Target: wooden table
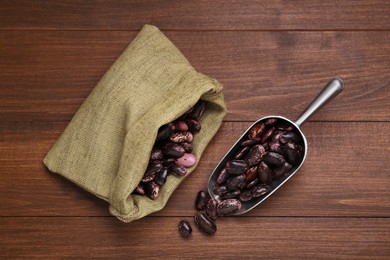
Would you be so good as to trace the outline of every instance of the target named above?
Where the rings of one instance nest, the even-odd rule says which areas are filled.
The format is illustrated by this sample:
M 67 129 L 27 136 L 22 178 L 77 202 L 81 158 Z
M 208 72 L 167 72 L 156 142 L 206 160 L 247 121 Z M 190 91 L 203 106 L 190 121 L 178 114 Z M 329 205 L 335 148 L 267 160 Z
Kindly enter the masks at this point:
M 389 0 L 324 1 L 316 0 L 292 1 L 122 1 L 44 1 L 14 0 L 0 3 L 0 258 L 28 257 L 49 258 L 65 257 L 142 258 L 204 258 L 334 258 L 357 259 L 390 258 L 390 8 Z M 146 23 L 158 26 L 183 53 L 197 70 L 216 78 L 223 83 L 228 113 L 221 128 L 207 149 L 197 169 L 173 195 L 164 210 L 136 222 L 125 224 L 110 216 L 105 203 L 60 177 L 49 173 L 42 164 L 42 159 L 104 73 Z M 269 114 L 276 114 L 295 119 L 327 82 L 333 76 L 345 79 L 345 91 L 302 126 L 309 143 L 308 157 L 300 172 L 266 202 L 245 216 L 220 218 L 217 222 L 219 231 L 213 236 L 202 235 L 195 227 L 191 239 L 185 240 L 178 235 L 177 225 L 180 219 L 193 220 L 195 194 L 206 185 L 209 174 L 229 147 L 254 120 Z

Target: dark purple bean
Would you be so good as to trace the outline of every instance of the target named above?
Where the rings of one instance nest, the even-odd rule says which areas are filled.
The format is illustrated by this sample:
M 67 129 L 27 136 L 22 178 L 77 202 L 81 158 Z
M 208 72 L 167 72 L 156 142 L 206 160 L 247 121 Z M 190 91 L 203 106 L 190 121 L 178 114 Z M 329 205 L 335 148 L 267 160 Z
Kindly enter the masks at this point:
M 237 190 L 226 192 L 228 193 L 223 194 L 220 196 L 222 200 L 234 198 L 238 198 L 236 197 L 240 196 L 241 192 L 238 188 Z
M 192 142 L 193 138 L 193 137 L 192 133 L 188 131 L 183 131 L 185 132 L 177 132 L 173 134 L 170 136 L 170 140 L 175 143 Z
M 287 161 L 293 165 L 297 165 L 301 160 L 303 156 L 303 150 L 302 146 L 289 142 L 284 146 L 284 154 L 286 158 Z
M 218 184 L 223 184 L 221 183 L 227 182 L 225 181 L 229 178 L 229 174 L 227 172 L 226 166 L 225 168 L 223 168 L 218 176 L 217 181 Z
M 164 155 L 168 157 L 179 158 L 181 157 L 185 154 L 185 150 L 180 144 L 168 142 L 164 145 L 162 150 Z
M 274 126 L 278 121 L 278 119 L 274 118 L 269 118 L 271 119 L 267 119 L 264 124 L 268 127 L 270 126 Z
M 217 195 L 221 195 L 227 192 L 228 192 L 228 190 L 226 186 L 221 186 L 217 184 L 215 185 L 214 185 L 213 189 L 213 193 Z
M 234 176 L 230 178 L 226 181 L 226 188 L 229 190 L 235 190 L 245 181 L 245 177 L 243 173 L 242 175 Z
M 169 171 L 168 171 L 167 167 L 163 167 L 161 171 L 156 175 L 155 179 L 154 179 L 157 184 L 161 186 L 165 184 Z
M 286 142 L 298 143 L 300 140 L 301 139 L 299 134 L 294 131 L 290 131 L 288 132 L 284 132 L 280 137 L 280 142 L 283 144 L 288 143 Z
M 275 130 L 275 127 L 273 127 L 267 131 L 263 136 L 261 140 L 261 143 L 265 143 L 270 136 L 272 136 Z
M 217 215 L 216 210 L 218 202 L 214 199 L 211 198 L 208 202 L 206 206 L 206 213 L 208 217 L 214 221 L 217 219 Z
M 206 103 L 202 100 L 199 100 L 195 105 L 191 112 L 187 115 L 189 116 L 187 117 L 197 120 L 198 122 L 203 113 L 204 112 Z
M 252 192 L 253 197 L 259 197 L 269 192 L 270 191 L 270 187 L 268 185 L 266 186 L 260 185 L 262 186 L 257 186 L 253 188 L 251 192 Z
M 175 164 L 172 164 L 169 168 L 169 169 L 174 175 L 179 176 L 185 176 L 187 174 L 187 170 L 186 167 L 182 166 L 180 166 L 174 163 Z
M 271 142 L 272 143 L 281 141 L 280 140 L 281 135 L 284 133 L 284 132 L 280 130 L 276 130 L 272 136 L 271 139 L 270 143 Z
M 270 143 L 269 146 L 269 150 L 273 152 L 280 153 L 280 154 L 283 153 L 283 148 L 281 144 L 279 142 L 275 141 L 274 143 L 274 141 Z
M 150 199 L 154 200 L 158 197 L 160 190 L 160 186 L 156 183 L 154 181 L 150 181 L 150 182 L 145 183 L 145 193 Z
M 246 146 L 244 147 L 242 147 L 237 153 L 234 158 L 235 160 L 239 160 L 241 159 L 249 152 L 250 148 L 251 147 Z
M 240 145 L 245 147 L 246 146 L 252 146 L 256 144 L 260 143 L 261 139 L 262 138 L 257 138 L 253 140 L 249 139 L 244 141 L 242 141 Z
M 259 163 L 262 159 L 266 152 L 263 146 L 259 144 L 252 147 L 252 148 L 247 155 L 246 155 L 244 160 L 245 160 L 250 167 L 255 165 Z
M 247 202 L 253 199 L 253 196 L 250 190 L 245 190 L 247 191 L 242 192 L 239 198 L 241 200 L 239 201 L 246 202 Z
M 135 188 L 134 193 L 140 195 L 145 195 L 145 191 L 144 187 L 140 184 Z
M 273 171 L 273 178 L 277 180 L 278 179 L 287 174 L 292 167 L 292 165 L 287 162 L 282 166 L 277 168 Z
M 163 158 L 163 154 L 161 150 L 162 149 L 155 147 L 157 148 L 153 148 L 151 152 L 150 160 L 161 160 Z
M 194 217 L 194 221 L 198 228 L 203 232 L 207 234 L 213 234 L 216 232 L 217 228 L 216 224 L 213 221 L 213 220 L 208 217 L 205 213 L 201 212 L 197 212 Z
M 274 167 L 278 167 L 283 166 L 285 162 L 286 162 L 284 157 L 281 155 L 277 153 L 273 152 L 269 152 L 263 157 L 263 161 L 268 165 Z
M 270 184 L 272 181 L 272 171 L 268 166 L 268 165 L 263 162 L 261 162 L 258 167 L 258 178 L 260 182 L 261 183 L 266 184 Z
M 186 153 L 192 153 L 193 150 L 192 143 L 187 142 L 183 142 L 182 144 L 181 142 L 181 145 L 184 149 Z
M 174 125 L 175 131 L 188 131 L 188 126 L 185 121 L 181 120 L 177 120 L 171 123 L 175 124 Z
M 227 172 L 234 175 L 242 174 L 246 171 L 248 166 L 246 162 L 243 160 L 231 160 L 229 164 L 226 168 L 227 168 Z
M 186 122 L 188 126 L 188 130 L 193 133 L 198 133 L 201 129 L 201 125 L 197 120 L 193 119 L 187 119 Z
M 196 198 L 195 205 L 196 209 L 200 211 L 206 208 L 206 206 L 208 202 L 209 199 L 210 201 L 210 197 L 208 193 L 202 190 L 200 191 L 199 191 Z
M 276 126 L 279 130 L 288 131 L 290 131 L 294 129 L 294 127 L 290 122 L 283 120 L 282 120 L 278 122 Z
M 257 176 L 257 166 L 254 166 L 250 168 L 245 172 L 245 179 L 249 181 L 250 181 L 256 178 Z
M 175 163 L 176 159 L 174 158 L 168 158 L 164 160 L 163 163 L 164 166 L 168 167 L 174 163 Z
M 251 140 L 253 140 L 260 137 L 264 132 L 265 130 L 265 125 L 262 123 L 258 123 L 251 128 L 248 133 L 248 138 Z
M 157 173 L 161 170 L 163 166 L 162 163 L 154 161 L 150 161 L 148 166 L 146 170 L 142 179 L 142 182 L 147 182 L 153 180 L 156 176 Z
M 192 231 L 192 230 L 191 226 L 189 222 L 184 220 L 181 220 L 178 225 L 179 232 L 182 237 L 185 238 L 189 237 L 191 235 Z
M 267 142 L 263 144 L 262 145 L 267 152 L 269 149 L 269 143 Z
M 217 216 L 225 216 L 231 214 L 240 210 L 242 206 L 241 202 L 239 200 L 235 199 L 226 199 L 228 200 L 224 200 L 218 203 L 217 208 Z
M 175 127 L 173 123 L 169 123 L 171 124 L 168 124 L 161 126 L 158 132 L 156 139 L 156 141 L 159 141 L 168 139 L 174 132 Z
M 245 188 L 248 189 L 250 189 L 257 185 L 259 183 L 259 179 L 257 178 L 253 180 L 247 184 Z

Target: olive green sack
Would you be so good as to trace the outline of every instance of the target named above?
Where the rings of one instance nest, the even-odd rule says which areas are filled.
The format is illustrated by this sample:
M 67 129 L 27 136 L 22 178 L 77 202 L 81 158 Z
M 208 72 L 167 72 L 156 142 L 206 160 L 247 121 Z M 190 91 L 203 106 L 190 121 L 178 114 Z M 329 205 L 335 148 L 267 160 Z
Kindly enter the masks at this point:
M 199 161 L 204 150 L 221 125 L 226 109 L 221 89 L 222 85 L 215 80 L 195 71 L 178 49 L 154 26 L 146 25 L 106 73 L 79 109 L 69 124 L 44 159 L 44 163 L 51 171 L 59 174 L 99 197 L 109 202 L 109 212 L 126 223 L 162 209 L 174 191 L 185 178 L 193 171 L 196 166 L 191 167 L 185 177 L 168 176 L 167 182 L 162 187 L 160 194 L 156 200 L 152 200 L 145 196 L 131 194 L 141 179 L 148 164 L 149 158 L 159 127 L 179 117 L 200 99 L 207 101 L 206 109 L 201 119 L 202 130 L 193 139 L 193 152 Z

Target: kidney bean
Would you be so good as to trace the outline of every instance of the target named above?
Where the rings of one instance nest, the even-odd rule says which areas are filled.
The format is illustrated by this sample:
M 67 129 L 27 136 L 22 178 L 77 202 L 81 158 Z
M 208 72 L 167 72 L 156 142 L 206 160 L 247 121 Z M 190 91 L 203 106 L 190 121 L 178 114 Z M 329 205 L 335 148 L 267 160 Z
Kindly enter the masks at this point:
M 175 130 L 182 131 L 188 131 L 189 128 L 186 122 L 182 120 L 178 120 L 173 122 Z
M 226 168 L 228 173 L 235 175 L 242 174 L 245 172 L 248 166 L 246 162 L 243 160 L 231 160 Z
M 284 154 L 287 161 L 293 165 L 295 165 L 299 164 L 303 156 L 302 155 L 303 151 L 302 146 L 289 142 L 285 144 L 284 149 Z
M 144 188 L 140 183 L 136 188 L 134 192 L 136 194 L 141 195 L 145 195 L 145 190 Z
M 243 158 L 250 150 L 250 147 L 246 146 L 244 147 L 241 148 L 243 149 L 240 149 L 237 153 L 234 158 L 235 160 L 239 160 Z
M 202 190 L 200 191 L 199 191 L 196 198 L 195 205 L 196 209 L 200 211 L 206 208 L 206 206 L 208 202 L 209 199 L 210 201 L 210 197 L 208 193 Z
M 186 120 L 188 127 L 189 131 L 193 133 L 197 133 L 200 132 L 201 128 L 201 125 L 197 120 L 193 119 L 188 119 Z
M 163 166 L 169 167 L 171 165 L 176 162 L 176 159 L 174 158 L 168 158 L 163 161 Z
M 261 143 L 265 143 L 268 138 L 274 133 L 275 129 L 275 127 L 273 127 L 269 129 L 263 136 L 261 140 Z
M 261 162 L 258 167 L 258 178 L 260 182 L 261 183 L 266 184 L 270 184 L 272 181 L 272 171 L 268 166 L 268 165 L 263 162 Z
M 223 194 L 220 196 L 222 200 L 233 198 L 239 197 L 241 192 L 238 188 L 237 190 L 226 192 L 228 193 Z
M 292 167 L 292 165 L 287 162 L 285 162 L 283 166 L 276 168 L 273 173 L 273 178 L 277 180 L 278 179 L 279 179 L 283 176 L 287 174 Z
M 258 168 L 257 170 L 258 167 L 256 166 L 254 166 L 250 168 L 245 172 L 245 179 L 249 181 L 250 181 L 256 178 L 257 176 L 257 172 Z
M 247 191 L 242 192 L 239 198 L 241 200 L 239 201 L 246 202 L 247 202 L 253 199 L 253 196 L 250 190 L 245 190 Z
M 178 164 L 172 164 L 169 168 L 172 173 L 177 176 L 185 176 L 187 174 L 187 170 L 186 167 L 177 165 Z
M 284 157 L 281 155 L 277 153 L 273 152 L 269 152 L 263 157 L 263 161 L 267 164 L 273 167 L 278 167 L 282 166 L 286 162 Z
M 185 150 L 184 149 L 180 144 L 168 142 L 164 145 L 162 150 L 164 155 L 169 156 L 167 157 L 179 158 L 181 157 L 185 154 Z
M 217 216 L 225 216 L 236 212 L 240 210 L 242 206 L 241 202 L 239 200 L 235 199 L 227 199 L 218 203 L 217 208 Z
M 206 212 L 207 216 L 214 221 L 217 219 L 217 211 L 216 213 L 217 204 L 218 202 L 214 199 L 210 199 L 207 204 L 206 207 Z
M 283 153 L 283 148 L 281 144 L 277 141 L 272 141 L 269 145 L 269 150 L 273 152 L 275 152 L 281 154 Z
M 223 168 L 218 176 L 217 181 L 218 184 L 222 184 L 222 183 L 226 182 L 227 178 L 228 180 L 229 174 L 227 172 L 226 166 L 225 168 Z
M 185 238 L 189 237 L 190 236 L 192 232 L 192 228 L 189 222 L 184 220 L 181 220 L 178 225 L 179 232 L 182 237 Z
M 159 141 L 167 139 L 174 133 L 175 127 L 173 123 L 169 123 L 171 124 L 168 124 L 161 126 L 158 132 L 156 139 L 156 141 Z
M 269 118 L 271 119 L 267 119 L 264 124 L 266 124 L 264 125 L 268 127 L 270 126 L 274 126 L 278 121 L 278 119 L 274 118 Z
M 276 127 L 280 130 L 286 131 L 290 131 L 294 129 L 294 126 L 290 123 L 286 121 L 282 120 L 283 121 L 279 121 L 276 125 Z
M 259 183 L 259 179 L 257 178 L 255 178 L 255 179 L 248 183 L 245 188 L 248 189 L 250 189 L 257 185 Z
M 262 159 L 266 153 L 266 152 L 263 146 L 259 144 L 254 146 L 253 146 L 251 150 L 249 152 L 245 157 L 245 161 L 250 167 L 255 165 L 259 163 Z
M 162 163 L 157 162 L 155 161 L 151 161 L 148 166 L 146 170 L 142 179 L 142 182 L 147 182 L 153 180 L 156 176 L 157 173 L 161 170 L 163 166 Z
M 240 185 L 241 184 L 245 181 L 245 177 L 243 173 L 242 175 L 239 175 L 231 177 L 226 181 L 226 188 L 229 190 L 236 190 Z
M 151 153 L 150 160 L 159 160 L 163 159 L 163 154 L 160 148 L 153 148 Z
M 251 191 L 254 198 L 259 197 L 269 192 L 270 191 L 270 187 L 268 185 L 266 186 L 260 185 L 262 186 L 257 186 L 252 189 L 252 191 Z
M 296 143 L 299 142 L 300 136 L 294 131 L 289 131 L 287 132 L 283 132 L 285 133 L 281 134 L 280 138 L 279 138 L 281 143 L 284 144 L 288 142 Z
M 253 140 L 260 137 L 263 133 L 265 130 L 265 125 L 262 123 L 258 123 L 251 128 L 248 133 L 248 138 L 251 140 Z
M 194 221 L 198 228 L 203 232 L 207 234 L 213 234 L 216 232 L 217 228 L 216 224 L 214 223 L 212 219 L 210 219 L 208 215 L 203 212 L 197 212 L 194 217 Z
M 193 109 L 188 115 L 188 117 L 197 120 L 198 122 L 201 116 L 202 116 L 205 109 L 205 105 L 206 105 L 204 101 L 203 100 L 199 100 L 195 105 Z
M 249 139 L 241 142 L 240 145 L 245 147 L 246 146 L 252 146 L 256 144 L 260 143 L 261 139 L 262 138 L 257 138 L 253 140 Z
M 167 167 L 163 167 L 161 171 L 156 175 L 155 179 L 154 179 L 156 183 L 160 186 L 163 186 L 161 185 L 165 184 L 168 174 L 169 173 Z
M 145 193 L 150 199 L 155 200 L 158 196 L 160 191 L 160 187 L 156 182 L 152 181 L 145 183 Z
M 193 136 L 191 132 L 187 131 L 183 132 L 177 132 L 173 134 L 170 136 L 170 140 L 175 143 L 190 142 L 192 142 L 193 138 Z
M 181 145 L 184 149 L 186 153 L 192 153 L 193 147 L 192 148 L 192 143 L 188 142 L 185 142 L 181 143 Z
M 222 186 L 217 184 L 215 185 L 214 185 L 213 189 L 213 193 L 217 195 L 221 195 L 228 192 L 228 191 L 227 187 L 222 185 Z

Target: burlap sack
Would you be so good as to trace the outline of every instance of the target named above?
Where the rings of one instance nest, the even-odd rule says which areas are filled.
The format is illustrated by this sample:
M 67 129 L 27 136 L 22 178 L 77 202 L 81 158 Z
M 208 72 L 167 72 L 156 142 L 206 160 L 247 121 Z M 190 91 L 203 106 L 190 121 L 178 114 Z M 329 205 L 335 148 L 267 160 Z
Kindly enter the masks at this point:
M 185 178 L 170 175 L 156 200 L 152 200 L 145 196 L 131 194 L 144 174 L 159 127 L 179 117 L 200 99 L 207 101 L 206 109 L 201 119 L 202 130 L 194 137 L 193 152 L 199 160 L 205 148 L 220 126 L 226 111 L 220 83 L 200 73 L 196 72 L 179 50 L 154 26 L 146 25 L 106 73 L 79 109 L 65 130 L 44 158 L 44 163 L 51 171 L 61 175 L 102 199 L 110 203 L 109 212 L 127 223 L 163 208 L 174 191 Z M 187 177 L 197 165 L 189 168 Z

